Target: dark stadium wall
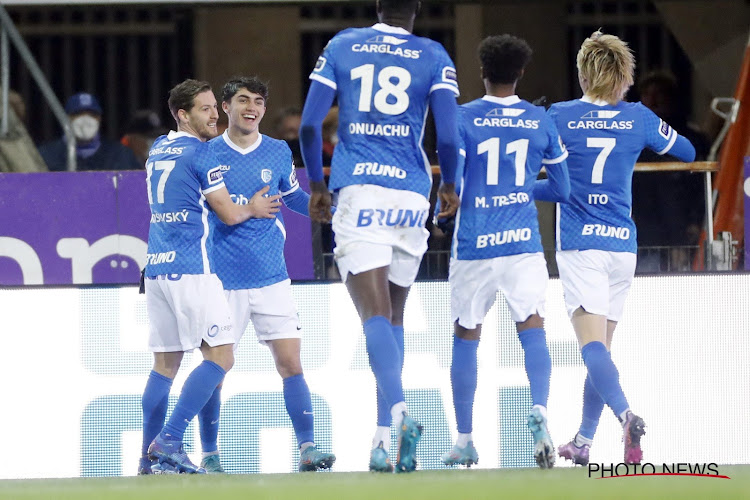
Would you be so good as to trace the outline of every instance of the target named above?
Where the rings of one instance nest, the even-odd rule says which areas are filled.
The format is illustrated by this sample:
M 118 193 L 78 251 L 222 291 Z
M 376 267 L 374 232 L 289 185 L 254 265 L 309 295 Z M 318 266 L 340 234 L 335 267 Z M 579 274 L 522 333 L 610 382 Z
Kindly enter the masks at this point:
M 197 7 L 195 14 L 194 48 L 196 56 L 196 73 L 198 77 L 209 80 L 217 91 L 226 80 L 235 75 L 256 75 L 270 83 L 269 117 L 273 115 L 273 111 L 289 106 L 301 107 L 300 58 L 299 7 L 246 6 L 242 7 Z M 273 121 L 268 119 L 261 123 L 261 132 L 268 133 Z M 222 121 L 226 119 L 222 111 Z

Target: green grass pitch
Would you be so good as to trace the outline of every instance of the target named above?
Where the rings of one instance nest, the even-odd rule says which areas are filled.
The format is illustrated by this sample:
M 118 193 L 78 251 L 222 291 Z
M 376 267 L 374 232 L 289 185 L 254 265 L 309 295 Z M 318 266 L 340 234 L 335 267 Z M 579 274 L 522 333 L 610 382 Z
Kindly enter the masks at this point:
M 586 468 L 562 468 L 550 470 L 525 469 L 420 471 L 409 475 L 387 475 L 364 473 L 323 473 L 251 475 L 193 476 L 157 476 L 118 478 L 96 478 L 49 480 L 0 480 L 0 499 L 17 500 L 31 499 L 48 500 L 111 500 L 128 499 L 195 500 L 245 499 L 250 500 L 333 500 L 360 499 L 364 500 L 419 499 L 439 500 L 508 499 L 532 500 L 546 498 L 583 500 L 594 499 L 656 499 L 673 498 L 682 500 L 703 499 L 716 500 L 721 498 L 750 499 L 750 466 L 719 466 L 719 473 L 732 479 L 693 477 L 662 477 L 589 479 Z

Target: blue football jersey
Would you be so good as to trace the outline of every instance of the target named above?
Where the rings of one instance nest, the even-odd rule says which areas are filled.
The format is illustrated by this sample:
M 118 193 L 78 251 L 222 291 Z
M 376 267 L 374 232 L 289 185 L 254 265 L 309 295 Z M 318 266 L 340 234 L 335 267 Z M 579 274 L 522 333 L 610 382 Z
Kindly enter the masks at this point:
M 334 190 L 353 184 L 373 184 L 395 189 L 410 190 L 428 197 L 432 182 L 430 164 L 422 146 L 424 127 L 429 105 L 429 94 L 438 89 L 448 89 L 459 95 L 455 67 L 442 45 L 432 40 L 414 35 L 403 29 L 383 24 L 377 24 L 371 27 L 344 30 L 331 39 L 318 61 L 310 79 L 320 82 L 336 90 L 339 107 L 338 143 L 333 156 L 329 187 Z
M 215 270 L 226 290 L 248 289 L 264 287 L 287 279 L 288 275 L 283 251 L 286 235 L 282 215 L 279 211 L 273 219 L 253 218 L 234 226 L 226 226 L 214 215 L 210 220 L 214 230 Z M 221 163 L 224 180 L 231 197 L 235 203 L 242 205 L 248 204 L 252 196 L 267 184 L 270 188 L 267 195 L 287 195 L 299 189 L 290 149 L 286 142 L 261 135 L 254 144 L 245 149 L 234 144 L 226 133 L 210 141 L 209 145 Z
M 151 213 L 148 241 L 146 276 L 151 277 L 163 274 L 210 274 L 213 270 L 213 257 L 208 216 L 212 212 L 206 202 L 205 195 L 225 186 L 219 162 L 207 144 L 196 137 L 184 132 L 171 132 L 167 135 L 159 137 L 150 150 L 146 165 L 148 197 Z
M 487 259 L 502 256 L 543 251 L 539 232 L 537 211 L 533 196 L 533 187 L 543 163 L 553 165 L 563 162 L 567 156 L 555 126 L 544 110 L 514 96 L 502 98 L 486 96 L 459 107 L 459 127 L 462 155 L 465 159 L 457 174 L 460 185 L 461 202 L 456 218 L 452 249 L 452 257 L 462 260 Z
M 678 136 L 677 132 L 641 103 L 620 102 L 613 106 L 604 102 L 594 102 L 585 98 L 552 105 L 548 114 L 554 119 L 569 154 L 567 162 L 570 176 L 571 192 L 568 204 L 558 204 L 557 250 L 594 249 L 637 253 L 636 227 L 631 217 L 632 197 L 632 177 L 636 160 L 643 149 L 648 148 L 659 154 L 665 154 L 672 148 Z

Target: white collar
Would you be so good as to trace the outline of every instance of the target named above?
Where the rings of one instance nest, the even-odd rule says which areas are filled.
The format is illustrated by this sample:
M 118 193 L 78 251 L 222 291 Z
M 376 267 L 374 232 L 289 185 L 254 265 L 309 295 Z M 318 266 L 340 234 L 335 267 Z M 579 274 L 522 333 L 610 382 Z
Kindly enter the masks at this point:
M 513 95 L 504 97 L 499 97 L 486 95 L 481 99 L 491 102 L 507 106 L 519 103 L 521 100 L 517 95 Z
M 604 106 L 609 105 L 609 103 L 603 100 L 599 99 L 593 99 L 590 97 L 586 95 L 584 95 L 580 100 L 584 102 L 592 104 L 598 106 Z
M 230 138 L 228 134 L 228 130 L 225 130 L 222 137 L 227 145 L 232 149 L 240 153 L 241 154 L 245 155 L 253 151 L 259 147 L 262 141 L 263 135 L 258 133 L 258 139 L 252 144 L 246 148 L 242 148 L 233 142 Z
M 383 23 L 377 23 L 371 27 L 376 30 L 388 33 L 397 34 L 410 35 L 411 33 L 405 29 L 401 27 L 396 27 Z
M 171 129 L 167 135 L 167 139 L 171 141 L 178 138 L 183 137 L 192 138 L 196 139 L 201 140 L 200 138 L 194 135 L 184 131 L 171 131 Z

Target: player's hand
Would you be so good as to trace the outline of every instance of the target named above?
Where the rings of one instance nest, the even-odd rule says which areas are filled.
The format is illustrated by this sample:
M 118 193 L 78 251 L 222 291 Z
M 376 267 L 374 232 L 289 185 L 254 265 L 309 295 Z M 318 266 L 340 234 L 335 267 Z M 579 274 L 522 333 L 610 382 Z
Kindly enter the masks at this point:
M 446 219 L 455 215 L 460 204 L 460 200 L 455 190 L 455 185 L 452 183 L 448 184 L 442 182 L 438 190 L 438 197 L 441 211 L 437 215 L 437 219 Z
M 279 212 L 281 204 L 280 195 L 266 196 L 270 188 L 269 184 L 264 186 L 264 187 L 253 195 L 248 204 L 253 218 L 274 218 L 276 213 Z
M 309 215 L 312 221 L 322 223 L 329 223 L 332 219 L 332 213 L 331 208 L 332 202 L 330 193 L 324 181 L 319 182 L 310 182 L 310 187 L 311 191 L 309 203 Z

